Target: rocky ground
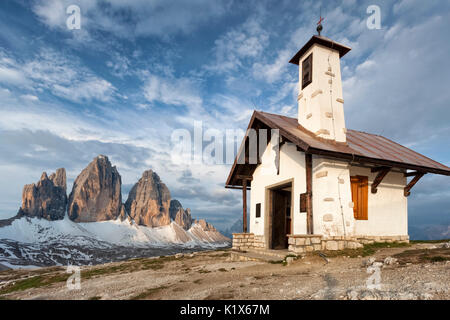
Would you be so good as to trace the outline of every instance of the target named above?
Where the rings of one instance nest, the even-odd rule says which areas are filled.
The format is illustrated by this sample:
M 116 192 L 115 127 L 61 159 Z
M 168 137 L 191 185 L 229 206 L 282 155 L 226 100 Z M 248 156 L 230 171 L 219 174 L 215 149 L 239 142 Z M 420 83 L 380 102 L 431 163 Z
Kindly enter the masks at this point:
M 448 243 L 416 243 L 408 245 L 397 245 L 367 246 L 363 249 L 338 252 L 326 252 L 324 257 L 316 253 L 294 259 L 288 256 L 287 261 L 258 262 L 254 261 L 240 262 L 230 261 L 230 250 L 202 252 L 155 258 L 132 259 L 128 261 L 81 268 L 81 290 L 69 290 L 67 286 L 68 275 L 65 268 L 56 267 L 33 270 L 9 270 L 0 272 L 0 299 L 259 299 L 450 299 L 450 251 Z M 380 282 L 375 281 L 379 270 Z M 376 286 L 371 290 L 368 285 Z

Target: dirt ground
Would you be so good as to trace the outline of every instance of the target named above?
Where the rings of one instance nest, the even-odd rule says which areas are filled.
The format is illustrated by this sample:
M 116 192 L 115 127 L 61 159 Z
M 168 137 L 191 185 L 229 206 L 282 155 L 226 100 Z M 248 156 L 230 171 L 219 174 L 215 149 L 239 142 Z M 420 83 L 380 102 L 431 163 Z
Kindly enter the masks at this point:
M 348 257 L 346 252 L 326 253 L 328 262 L 316 253 L 304 256 L 288 263 L 247 261 L 243 262 L 230 261 L 230 251 L 215 251 L 156 258 L 136 259 L 128 261 L 81 268 L 80 289 L 68 290 L 67 281 L 69 275 L 63 267 L 44 268 L 37 270 L 10 270 L 0 272 L 0 299 L 184 299 L 393 299 L 450 299 L 450 249 L 441 244 L 418 243 L 401 247 L 380 248 L 370 256 Z M 367 281 L 376 278 L 375 268 L 379 270 L 380 279 L 368 283 L 377 286 L 371 289 L 367 288 Z

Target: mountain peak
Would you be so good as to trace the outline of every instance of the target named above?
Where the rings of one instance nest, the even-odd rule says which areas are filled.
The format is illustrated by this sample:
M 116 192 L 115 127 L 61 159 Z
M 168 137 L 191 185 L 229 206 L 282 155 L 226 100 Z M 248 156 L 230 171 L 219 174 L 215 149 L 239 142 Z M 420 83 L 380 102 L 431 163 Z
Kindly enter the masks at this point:
M 116 168 L 112 166 L 107 156 L 99 155 L 79 174 L 74 183 L 72 191 L 69 196 L 68 213 L 71 220 L 78 222 L 88 222 L 114 220 L 120 215 L 122 206 L 121 187 L 121 177 Z
M 22 204 L 17 215 L 23 216 L 43 218 L 49 220 L 58 220 L 63 219 L 66 211 L 67 202 L 66 187 L 66 181 L 65 170 L 58 169 L 56 175 L 54 172 L 51 176 L 51 179 L 49 179 L 46 172 L 43 172 L 39 181 L 35 184 L 24 185 L 22 199 Z

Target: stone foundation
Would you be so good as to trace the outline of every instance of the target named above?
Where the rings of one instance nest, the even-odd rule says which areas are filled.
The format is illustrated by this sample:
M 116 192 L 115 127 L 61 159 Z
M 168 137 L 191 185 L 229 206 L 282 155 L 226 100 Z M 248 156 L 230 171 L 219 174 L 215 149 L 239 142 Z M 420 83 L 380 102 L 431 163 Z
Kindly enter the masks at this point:
M 253 248 L 254 246 L 254 234 L 252 233 L 233 233 L 232 248 L 234 250 L 242 251 L 246 251 L 246 249 Z
M 233 237 L 232 248 L 233 250 L 237 250 L 244 251 L 248 249 L 257 249 L 264 250 L 265 248 L 265 239 L 263 235 L 255 235 L 252 233 L 233 233 Z
M 336 251 L 334 250 L 354 249 L 361 248 L 364 244 L 381 243 L 409 243 L 409 235 L 399 236 L 362 236 L 364 235 L 347 237 L 341 236 L 329 236 L 325 237 L 321 235 L 288 235 L 288 250 L 298 254 L 315 251 L 326 250 Z M 233 236 L 232 250 L 245 251 L 250 249 L 265 250 L 265 239 L 263 235 L 255 235 L 252 233 L 234 233 Z
M 288 235 L 288 250 L 298 254 L 303 253 L 315 251 L 322 250 L 322 235 Z

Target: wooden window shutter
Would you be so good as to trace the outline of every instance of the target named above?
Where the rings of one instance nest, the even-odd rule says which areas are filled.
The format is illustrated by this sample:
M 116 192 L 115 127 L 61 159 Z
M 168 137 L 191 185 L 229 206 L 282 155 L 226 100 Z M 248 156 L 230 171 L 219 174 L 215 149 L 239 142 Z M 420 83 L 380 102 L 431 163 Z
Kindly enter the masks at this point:
M 302 63 L 302 90 L 312 82 L 312 52 Z
M 360 183 L 361 201 L 359 217 L 360 220 L 368 220 L 368 177 L 360 177 Z
M 364 176 L 355 176 L 351 178 L 351 186 L 352 200 L 354 205 L 353 209 L 354 213 L 354 218 L 358 220 L 368 220 L 368 177 Z
M 256 206 L 256 218 L 262 217 L 261 216 L 261 203 L 257 203 Z

